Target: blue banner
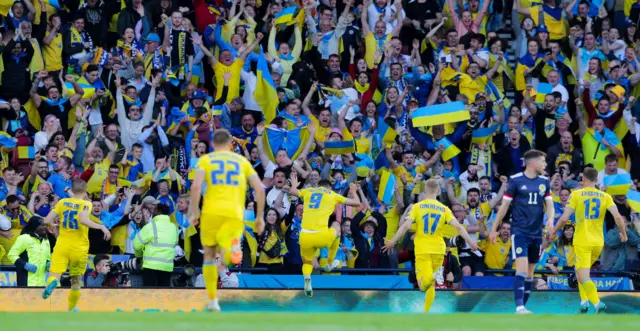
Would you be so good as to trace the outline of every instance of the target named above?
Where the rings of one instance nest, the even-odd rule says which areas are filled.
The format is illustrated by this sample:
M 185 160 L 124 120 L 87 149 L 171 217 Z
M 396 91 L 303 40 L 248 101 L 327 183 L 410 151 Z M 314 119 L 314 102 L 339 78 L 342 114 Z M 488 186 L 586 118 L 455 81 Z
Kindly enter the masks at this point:
M 633 289 L 632 283 L 630 279 L 625 277 L 604 277 L 602 278 L 592 278 L 592 280 L 596 286 L 598 290 L 609 291 L 632 291 Z M 570 286 L 569 288 L 567 277 L 549 277 L 547 281 L 549 289 L 554 290 L 571 290 Z
M 407 275 L 390 276 L 378 275 L 356 276 L 326 275 L 313 275 L 313 289 L 365 289 L 369 290 L 390 289 L 413 289 L 413 285 L 408 280 Z M 238 274 L 239 288 L 266 289 L 302 289 L 304 284 L 302 275 L 262 275 Z

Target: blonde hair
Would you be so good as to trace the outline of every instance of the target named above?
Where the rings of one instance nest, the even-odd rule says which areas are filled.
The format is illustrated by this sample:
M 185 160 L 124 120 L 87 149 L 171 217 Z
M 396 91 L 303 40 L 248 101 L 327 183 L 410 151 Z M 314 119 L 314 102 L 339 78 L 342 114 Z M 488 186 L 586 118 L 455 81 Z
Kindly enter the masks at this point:
M 438 181 L 436 179 L 432 178 L 425 182 L 425 193 L 437 193 L 440 187 L 440 185 Z

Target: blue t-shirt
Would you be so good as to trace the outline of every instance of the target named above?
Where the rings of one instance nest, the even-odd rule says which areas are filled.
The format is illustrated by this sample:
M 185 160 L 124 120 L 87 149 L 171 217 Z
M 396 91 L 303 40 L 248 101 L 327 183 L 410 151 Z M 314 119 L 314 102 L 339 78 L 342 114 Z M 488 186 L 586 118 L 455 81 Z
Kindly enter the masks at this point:
M 516 235 L 530 237 L 541 237 L 544 219 L 544 199 L 548 200 L 548 203 L 552 203 L 552 198 L 550 190 L 550 183 L 547 177 L 542 176 L 538 176 L 532 179 L 527 177 L 521 172 L 510 177 L 508 184 L 508 188 L 504 195 L 504 200 L 511 200 L 512 214 L 512 219 L 511 232 Z
M 69 198 L 69 194 L 64 191 L 68 188 L 71 188 L 72 184 L 71 179 L 65 180 L 63 179 L 62 175 L 61 175 L 57 173 L 52 174 L 47 181 L 52 184 L 54 193 L 61 199 L 68 198 Z
M 511 173 L 518 173 L 522 171 L 523 159 L 519 148 L 514 148 L 510 146 L 509 147 L 510 155 L 513 167 Z

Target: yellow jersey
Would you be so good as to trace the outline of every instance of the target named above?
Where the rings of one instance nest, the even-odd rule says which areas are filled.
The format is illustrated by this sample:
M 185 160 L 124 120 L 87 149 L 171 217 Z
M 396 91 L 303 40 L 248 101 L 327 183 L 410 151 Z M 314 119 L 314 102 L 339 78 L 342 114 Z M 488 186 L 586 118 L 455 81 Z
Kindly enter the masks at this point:
M 308 188 L 299 191 L 299 196 L 304 202 L 302 225 L 303 229 L 314 231 L 325 230 L 328 228 L 328 221 L 329 217 L 334 211 L 337 204 L 343 204 L 346 202 L 346 198 L 326 188 L 319 187 L 317 188 Z
M 574 210 L 576 222 L 573 243 L 577 246 L 604 246 L 604 235 L 603 231 L 606 212 L 610 207 L 615 205 L 611 196 L 606 193 L 594 188 L 584 188 L 572 192 L 567 205 Z
M 213 67 L 216 86 L 217 88 L 216 93 L 215 100 L 218 100 L 221 96 L 224 84 L 224 80 L 223 76 L 225 72 L 240 73 L 245 63 L 245 61 L 241 59 L 236 59 L 232 64 L 228 66 L 221 63 L 222 62 L 217 61 Z M 231 103 L 233 99 L 237 98 L 239 96 L 240 84 L 240 74 L 235 74 L 231 76 L 228 87 L 228 92 L 227 97 L 225 103 Z
M 445 254 L 446 250 L 444 239 L 445 231 L 444 233 L 445 226 L 455 219 L 453 214 L 450 209 L 438 201 L 430 199 L 426 199 L 413 205 L 409 218 L 416 223 L 416 235 L 414 240 L 415 252 L 416 255 L 432 254 Z
M 479 242 L 479 248 L 486 254 L 484 259 L 485 263 L 489 269 L 504 269 L 509 259 L 509 256 L 511 252 L 511 240 L 509 239 L 504 243 L 499 237 L 494 245 L 487 239 L 483 240 Z
M 49 72 L 59 70 L 63 68 L 62 58 L 63 44 L 63 38 L 61 33 L 56 33 L 56 35 L 48 46 L 43 44 L 42 48 L 45 65 L 45 70 Z M 51 32 L 46 32 L 47 37 Z
M 93 194 L 101 192 L 104 181 L 108 176 L 108 171 L 111 164 L 111 160 L 105 158 L 100 162 L 94 163 L 94 172 L 87 184 L 87 190 L 89 194 Z
M 196 165 L 196 169 L 202 169 L 205 173 L 205 179 L 206 187 L 203 199 L 202 215 L 222 216 L 226 218 L 242 221 L 244 218 L 245 203 L 248 179 L 253 176 L 257 176 L 257 174 L 249 161 L 243 155 L 228 151 L 217 151 L 201 156 Z
M 61 245 L 64 244 L 70 246 L 88 248 L 89 244 L 88 233 L 89 228 L 86 226 L 80 223 L 79 214 L 81 212 L 86 212 L 90 215 L 92 208 L 92 204 L 91 202 L 76 198 L 66 198 L 59 201 L 54 208 L 55 213 L 60 216 L 60 224 L 59 235 L 57 241 L 57 245 Z

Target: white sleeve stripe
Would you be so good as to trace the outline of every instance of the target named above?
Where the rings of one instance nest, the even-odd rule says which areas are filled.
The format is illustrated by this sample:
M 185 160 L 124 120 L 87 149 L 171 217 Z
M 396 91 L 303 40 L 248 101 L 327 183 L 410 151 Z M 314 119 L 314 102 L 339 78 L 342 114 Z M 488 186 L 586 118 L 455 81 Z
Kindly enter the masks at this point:
M 514 199 L 505 195 L 503 196 L 503 200 L 510 201 Z

